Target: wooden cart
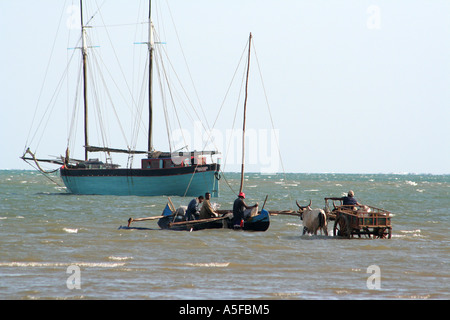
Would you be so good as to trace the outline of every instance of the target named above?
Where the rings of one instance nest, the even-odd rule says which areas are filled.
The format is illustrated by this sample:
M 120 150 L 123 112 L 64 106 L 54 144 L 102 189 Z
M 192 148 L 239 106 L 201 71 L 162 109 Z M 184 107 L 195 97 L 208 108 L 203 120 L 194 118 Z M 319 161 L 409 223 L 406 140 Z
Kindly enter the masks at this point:
M 349 239 L 355 236 L 361 237 L 390 239 L 392 234 L 391 218 L 392 214 L 388 211 L 370 206 L 364 205 L 357 206 L 353 205 L 349 206 L 337 205 L 333 202 L 334 209 L 331 211 L 331 215 L 335 215 L 335 220 L 333 230 L 333 235 L 336 236 Z M 325 199 L 326 208 L 329 208 L 328 203 L 329 199 Z

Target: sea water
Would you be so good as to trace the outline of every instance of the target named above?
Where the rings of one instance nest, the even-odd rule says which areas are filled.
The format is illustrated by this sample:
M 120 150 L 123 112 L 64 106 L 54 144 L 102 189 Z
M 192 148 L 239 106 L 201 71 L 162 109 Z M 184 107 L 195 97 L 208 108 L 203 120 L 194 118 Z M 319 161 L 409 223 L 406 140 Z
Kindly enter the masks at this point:
M 329 235 L 302 236 L 302 221 L 293 216 L 272 216 L 270 228 L 265 232 L 248 232 L 220 229 L 191 232 L 159 230 L 156 221 L 136 222 L 131 225 L 141 229 L 126 230 L 119 227 L 127 225 L 127 219 L 161 215 L 168 197 L 83 196 L 68 194 L 57 175 L 48 178 L 34 171 L 0 171 L 0 299 L 450 299 L 450 244 L 448 235 L 450 224 L 450 175 L 365 174 L 285 174 L 267 175 L 252 173 L 245 175 L 246 204 L 263 203 L 267 194 L 268 198 L 265 208 L 269 210 L 288 210 L 296 208 L 295 200 L 306 205 L 311 198 L 313 207 L 324 208 L 324 197 L 338 197 L 352 189 L 360 203 L 388 210 L 394 214 L 392 239 L 340 239 L 332 236 L 333 220 L 328 223 Z M 228 172 L 220 181 L 221 195 L 213 200 L 223 209 L 231 208 L 240 183 L 238 174 Z M 170 197 L 175 206 L 187 205 L 191 198 Z

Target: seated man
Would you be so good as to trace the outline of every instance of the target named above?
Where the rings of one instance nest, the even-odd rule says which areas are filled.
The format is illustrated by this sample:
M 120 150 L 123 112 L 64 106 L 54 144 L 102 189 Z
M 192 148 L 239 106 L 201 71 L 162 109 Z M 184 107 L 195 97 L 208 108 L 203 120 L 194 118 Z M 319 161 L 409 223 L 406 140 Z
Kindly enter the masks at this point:
M 345 206 L 360 206 L 360 205 L 356 199 L 354 197 L 354 193 L 351 189 L 348 193 L 348 196 L 339 198 L 327 198 L 325 199 L 334 200 L 340 200 L 344 202 L 342 204 Z
M 188 206 L 185 214 L 186 220 L 186 221 L 197 220 L 199 217 L 199 210 L 200 212 L 199 204 L 203 203 L 204 197 L 202 196 L 197 197 L 199 198 L 195 198 L 191 200 Z
M 211 195 L 208 191 L 206 194 L 205 192 L 205 199 L 203 203 L 202 207 L 200 211 L 200 215 L 199 218 L 202 219 L 206 219 L 211 218 L 218 217 L 218 214 L 214 212 L 214 211 L 211 205 L 210 200 Z

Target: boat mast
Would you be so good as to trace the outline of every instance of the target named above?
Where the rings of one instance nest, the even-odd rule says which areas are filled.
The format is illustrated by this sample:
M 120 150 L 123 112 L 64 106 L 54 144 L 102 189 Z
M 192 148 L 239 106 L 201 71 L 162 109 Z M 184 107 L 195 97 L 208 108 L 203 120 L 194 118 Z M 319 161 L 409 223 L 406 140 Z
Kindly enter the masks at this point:
M 153 36 L 153 27 L 151 19 L 151 0 L 149 0 L 149 41 L 148 45 L 149 49 L 149 119 L 148 142 L 148 151 L 150 154 L 153 150 L 152 139 L 152 118 L 153 102 L 152 98 L 153 92 L 152 88 L 153 74 L 153 47 L 154 43 Z
M 84 109 L 84 135 L 85 141 L 84 145 L 85 149 L 85 161 L 89 160 L 88 159 L 88 148 L 89 144 L 88 135 L 88 113 L 87 90 L 87 49 L 86 36 L 86 32 L 83 20 L 83 4 L 82 0 L 80 0 L 80 9 L 82 36 L 82 45 L 83 67 L 83 87 Z
M 241 178 L 239 194 L 243 189 L 244 179 L 244 174 L 245 152 L 245 140 L 246 118 L 247 101 L 248 93 L 248 85 L 249 75 L 250 63 L 251 45 L 252 35 L 250 32 L 249 39 L 249 47 L 248 54 L 247 71 L 246 80 L 245 93 L 244 108 L 243 127 L 242 148 L 242 155 L 241 174 Z

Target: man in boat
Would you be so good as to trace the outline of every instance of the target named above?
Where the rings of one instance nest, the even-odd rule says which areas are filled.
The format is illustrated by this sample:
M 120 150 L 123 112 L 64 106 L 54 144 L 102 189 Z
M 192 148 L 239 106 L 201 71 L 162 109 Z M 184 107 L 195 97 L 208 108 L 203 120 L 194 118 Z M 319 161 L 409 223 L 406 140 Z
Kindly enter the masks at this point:
M 324 198 L 327 200 L 340 200 L 344 202 L 342 204 L 345 206 L 361 206 L 358 202 L 354 196 L 354 191 L 350 190 L 347 196 L 339 198 Z
M 258 207 L 258 203 L 252 206 L 248 206 L 244 201 L 245 197 L 245 193 L 241 192 L 240 192 L 237 199 L 234 201 L 233 208 L 233 227 L 234 229 L 238 229 L 243 227 L 244 215 L 245 210 L 253 208 Z
M 211 195 L 208 191 L 206 194 L 205 192 L 205 199 L 203 202 L 203 204 L 199 214 L 199 219 L 207 219 L 211 218 L 218 217 L 218 215 L 214 210 L 211 205 L 210 201 Z
M 196 220 L 199 218 L 199 214 L 200 210 L 199 205 L 203 202 L 204 198 L 201 194 L 198 198 L 196 198 L 192 199 L 188 205 L 185 215 L 186 219 L 186 221 Z

